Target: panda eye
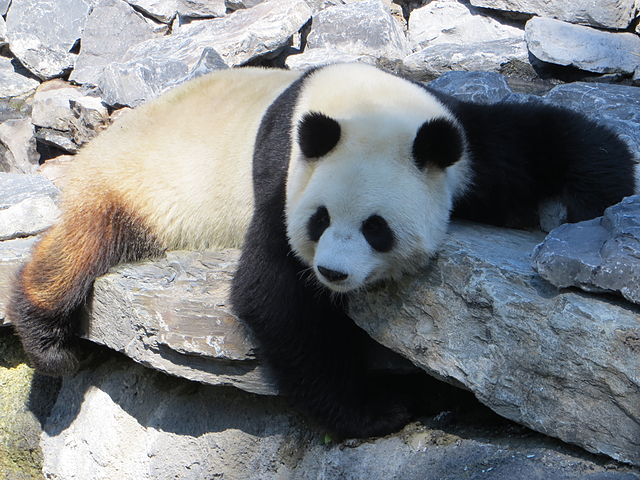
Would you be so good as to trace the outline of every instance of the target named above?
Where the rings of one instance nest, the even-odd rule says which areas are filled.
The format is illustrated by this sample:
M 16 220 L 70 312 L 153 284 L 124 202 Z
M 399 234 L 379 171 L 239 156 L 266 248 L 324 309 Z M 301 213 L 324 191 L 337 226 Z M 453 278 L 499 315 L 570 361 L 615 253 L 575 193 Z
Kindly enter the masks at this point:
M 330 218 L 328 210 L 325 206 L 320 206 L 316 211 L 309 219 L 307 226 L 307 231 L 310 241 L 317 242 L 320 238 L 325 230 L 329 227 L 330 223 Z
M 365 238 L 372 248 L 380 252 L 388 252 L 394 247 L 395 239 L 393 232 L 386 221 L 380 215 L 372 215 L 363 222 L 361 230 Z

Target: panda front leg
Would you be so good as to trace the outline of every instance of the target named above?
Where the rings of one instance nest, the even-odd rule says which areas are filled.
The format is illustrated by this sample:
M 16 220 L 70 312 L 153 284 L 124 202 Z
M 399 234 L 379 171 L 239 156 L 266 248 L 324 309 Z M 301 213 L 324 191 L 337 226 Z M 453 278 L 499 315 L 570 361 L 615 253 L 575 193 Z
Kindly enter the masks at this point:
M 264 230 L 254 224 L 249 230 L 238 269 L 232 287 L 232 302 L 236 313 L 251 330 L 258 347 L 258 354 L 273 370 L 278 388 L 297 407 L 336 434 L 346 437 L 366 437 L 384 435 L 400 429 L 412 418 L 411 399 L 378 379 L 367 376 L 364 351 L 367 342 L 372 340 L 348 318 L 344 311 L 344 298 L 332 297 L 330 293 L 304 274 L 311 274 L 289 251 L 286 241 L 279 238 L 268 238 Z

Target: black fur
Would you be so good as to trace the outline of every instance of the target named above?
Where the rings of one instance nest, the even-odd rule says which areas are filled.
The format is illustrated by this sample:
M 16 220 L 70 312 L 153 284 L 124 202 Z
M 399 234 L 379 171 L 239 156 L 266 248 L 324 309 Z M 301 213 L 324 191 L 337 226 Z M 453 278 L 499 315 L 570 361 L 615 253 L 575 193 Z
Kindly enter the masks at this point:
M 278 385 L 294 404 L 338 434 L 349 436 L 369 436 L 386 434 L 402 427 L 410 418 L 409 401 L 396 389 L 390 388 L 382 381 L 367 377 L 364 361 L 366 345 L 373 341 L 345 315 L 346 298 L 333 294 L 316 284 L 309 269 L 292 254 L 287 239 L 283 213 L 285 206 L 285 183 L 289 160 L 290 141 L 288 133 L 292 113 L 303 78 L 290 86 L 266 112 L 258 132 L 254 154 L 254 180 L 255 210 L 245 241 L 238 269 L 232 284 L 231 298 L 235 313 L 249 326 L 257 342 L 261 356 L 275 372 Z
M 633 157 L 628 147 L 614 132 L 577 112 L 543 103 L 500 103 L 488 105 L 461 102 L 441 93 L 429 90 L 440 98 L 455 114 L 464 129 L 472 167 L 472 186 L 464 196 L 457 201 L 453 216 L 500 226 L 527 228 L 538 226 L 538 206 L 541 200 L 557 197 L 567 206 L 567 222 L 577 222 L 602 215 L 605 208 L 634 193 L 635 185 Z
M 425 122 L 418 131 L 413 144 L 412 153 L 416 164 L 421 170 L 428 164 L 444 169 L 459 160 L 463 152 L 464 146 L 464 142 L 462 134 L 456 126 L 449 120 L 445 118 L 437 118 Z
M 341 133 L 341 127 L 337 121 L 319 112 L 311 112 L 304 115 L 298 126 L 298 139 L 299 145 L 304 156 L 309 159 L 317 159 L 327 154 L 336 146 L 340 139 Z
M 316 211 L 309 219 L 307 226 L 307 233 L 310 240 L 316 243 L 320 238 L 323 232 L 329 227 L 330 223 L 330 216 L 326 207 L 321 205 Z
M 380 252 L 389 252 L 393 247 L 395 243 L 395 236 L 385 219 L 378 215 L 372 215 L 363 222 L 361 229 L 363 235 L 372 248 Z

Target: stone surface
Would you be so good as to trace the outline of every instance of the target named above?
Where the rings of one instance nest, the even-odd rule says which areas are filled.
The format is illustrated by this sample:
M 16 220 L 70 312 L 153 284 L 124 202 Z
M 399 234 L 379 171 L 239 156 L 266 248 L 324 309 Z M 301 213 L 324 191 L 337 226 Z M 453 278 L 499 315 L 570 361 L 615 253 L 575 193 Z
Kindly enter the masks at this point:
M 4 172 L 23 173 L 34 173 L 38 166 L 38 162 L 40 156 L 36 149 L 36 140 L 34 134 L 34 128 L 31 122 L 27 117 L 20 119 L 11 119 L 0 123 L 0 171 Z
M 364 293 L 352 299 L 350 311 L 354 320 L 374 338 L 437 377 L 468 388 L 483 403 L 501 415 L 547 434 L 623 461 L 640 465 L 640 413 L 637 407 L 640 403 L 640 318 L 638 308 L 606 298 L 593 298 L 576 292 L 560 292 L 537 275 L 530 266 L 530 252 L 544 237 L 540 234 L 463 223 L 454 225 L 434 265 L 420 275 Z
M 60 191 L 48 180 L 39 174 L 27 175 L 12 173 L 0 173 L 0 191 L 3 193 L 0 196 L 0 210 L 8 208 L 26 199 L 36 196 L 47 196 L 56 199 Z
M 234 10 L 241 9 L 250 8 L 260 3 L 265 0 L 226 0 L 226 5 L 228 9 Z
M 47 196 L 41 196 L 23 200 L 23 201 L 6 209 L 0 210 L 0 241 L 30 236 L 39 234 L 55 222 L 59 214 L 59 209 L 53 200 Z
M 519 40 L 508 39 L 486 42 L 481 42 L 468 45 L 450 44 L 440 44 L 428 47 L 410 55 L 405 58 L 402 66 L 405 73 L 415 79 L 432 79 L 447 72 L 459 70 L 468 71 L 499 71 L 507 64 L 514 61 L 527 62 L 527 51 L 525 45 Z
M 6 24 L 3 17 L 0 16 L 0 47 L 2 47 L 8 44 L 8 41 L 6 33 Z
M 16 65 L 16 61 L 9 58 L 3 57 L 0 56 L 0 98 L 6 98 L 22 96 L 35 90 L 39 84 L 38 81 L 25 75 L 20 72 Z
M 376 58 L 383 58 L 391 60 L 399 60 L 411 52 L 404 33 L 398 23 L 392 16 L 387 5 L 381 0 L 364 0 L 339 6 L 331 7 L 321 11 L 314 16 L 310 32 L 307 38 L 307 48 L 313 49 L 318 48 L 334 49 L 346 54 L 357 55 L 369 55 Z
M 69 153 L 77 153 L 79 147 L 74 141 L 70 131 L 63 131 L 47 128 L 39 128 L 36 132 L 35 136 L 37 141 L 45 145 L 51 146 Z
M 578 110 L 612 129 L 626 142 L 640 163 L 640 88 L 621 85 L 615 85 L 577 82 L 571 84 L 561 85 L 553 88 L 544 98 L 555 104 Z
M 0 242 L 0 326 L 8 325 L 8 321 L 5 317 L 5 311 L 8 304 L 9 294 L 17 269 L 28 257 L 36 237 L 30 237 L 28 238 L 22 238 Z
M 10 4 L 11 4 L 11 0 L 0 0 L 0 15 L 4 15 L 6 14 Z
M 69 102 L 73 99 L 77 99 L 83 96 L 80 88 L 71 85 L 59 79 L 55 79 L 50 81 L 42 83 L 36 91 L 33 99 L 32 110 L 32 122 L 35 126 L 55 129 L 64 131 L 69 129 L 69 123 L 73 116 Z
M 575 286 L 587 291 L 619 293 L 631 302 L 640 303 L 640 230 L 640 195 L 625 198 L 621 203 L 608 208 L 603 217 L 579 223 L 564 225 L 552 231 L 542 244 L 537 246 L 532 257 L 532 263 L 537 272 L 544 278 L 559 288 Z
M 326 442 L 324 432 L 300 419 L 281 399 L 254 396 L 232 389 L 201 386 L 144 369 L 125 360 L 111 356 L 101 364 L 96 364 L 63 382 L 57 401 L 45 423 L 42 443 L 44 475 L 51 480 L 117 479 L 122 480 L 152 480 L 161 479 L 194 480 L 218 478 L 232 480 L 330 479 L 449 480 L 473 479 L 504 480 L 525 479 L 592 480 L 638 480 L 640 476 L 635 469 L 609 464 L 606 469 L 601 459 L 585 456 L 523 429 L 502 423 L 486 413 L 466 421 L 426 419 L 409 426 L 396 435 L 365 441 Z
M 448 94 L 453 95 L 460 100 L 478 103 L 495 103 L 504 100 L 513 94 L 507 83 L 504 76 L 493 72 L 450 72 L 429 83 L 430 87 Z
M 87 96 L 82 97 L 68 101 L 73 115 L 69 122 L 69 127 L 73 140 L 76 145 L 81 146 L 86 143 L 109 125 L 109 116 L 107 108 L 105 107 L 100 98 Z
M 501 40 L 518 40 L 524 43 L 524 30 L 481 14 L 477 9 L 454 0 L 439 0 L 428 4 L 411 12 L 408 25 L 413 48 L 417 50 L 439 44 L 458 44 L 468 46 L 472 44 Z
M 580 0 L 471 0 L 471 4 L 476 6 L 524 13 L 535 14 L 541 17 L 552 17 L 572 23 L 584 24 L 599 27 L 624 29 L 628 27 L 638 13 L 640 6 L 635 0 L 600 0 L 596 2 Z
M 176 16 L 178 0 L 126 0 L 129 4 L 144 12 L 150 16 L 161 22 L 168 23 L 172 21 Z
M 32 72 L 42 79 L 47 79 L 59 76 L 73 67 L 74 57 L 70 52 L 81 35 L 91 4 L 90 0 L 13 0 L 6 19 L 8 36 L 12 53 Z
M 70 78 L 73 82 L 97 85 L 105 67 L 111 63 L 121 61 L 132 46 L 157 36 L 153 26 L 148 23 L 143 16 L 122 0 L 101 0 L 95 7 L 87 19 L 80 51 Z M 114 28 L 119 34 L 114 35 Z
M 74 155 L 61 155 L 56 157 L 49 159 L 38 168 L 38 172 L 52 182 L 57 188 L 62 189 L 67 179 L 67 169 L 74 159 Z
M 377 60 L 374 56 L 368 55 L 352 54 L 329 48 L 307 48 L 300 54 L 288 56 L 286 60 L 286 66 L 291 69 L 298 70 L 305 70 L 309 68 L 335 63 L 347 63 L 356 62 L 361 63 L 376 64 Z
M 527 22 L 525 29 L 525 38 L 530 52 L 542 61 L 565 66 L 571 66 L 587 71 L 599 73 L 619 73 L 632 74 L 640 65 L 640 37 L 632 33 L 616 33 L 601 31 L 592 28 L 579 25 L 574 25 L 554 19 L 534 17 Z
M 225 0 L 178 0 L 178 12 L 182 17 L 200 18 L 223 17 L 226 13 L 226 9 Z
M 134 106 L 193 76 L 196 69 L 201 69 L 204 57 L 209 68 L 240 65 L 256 57 L 276 50 L 286 44 L 290 37 L 302 27 L 310 17 L 312 10 L 301 0 L 267 0 L 250 9 L 240 10 L 222 18 L 201 21 L 181 27 L 176 34 L 143 42 L 129 49 L 122 63 L 115 63 L 106 68 L 99 85 L 104 94 L 103 98 L 109 105 L 125 105 Z

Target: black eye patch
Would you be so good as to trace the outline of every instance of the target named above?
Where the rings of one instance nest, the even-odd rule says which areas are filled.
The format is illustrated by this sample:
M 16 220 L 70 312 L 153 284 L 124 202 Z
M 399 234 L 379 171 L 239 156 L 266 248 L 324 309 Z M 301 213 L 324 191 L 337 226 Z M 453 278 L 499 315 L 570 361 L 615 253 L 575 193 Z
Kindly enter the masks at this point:
M 325 206 L 320 206 L 316 211 L 309 219 L 307 225 L 307 233 L 310 240 L 316 243 L 320 238 L 325 230 L 329 227 L 330 223 L 330 218 L 328 210 Z
M 391 250 L 395 243 L 395 237 L 393 232 L 386 221 L 380 215 L 372 215 L 363 222 L 361 230 L 365 238 L 372 248 L 380 252 L 387 252 Z

